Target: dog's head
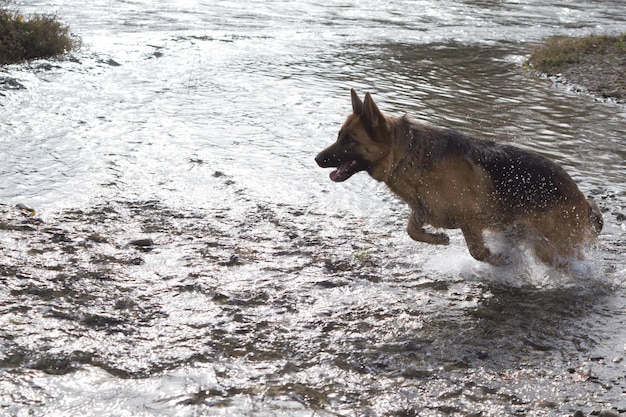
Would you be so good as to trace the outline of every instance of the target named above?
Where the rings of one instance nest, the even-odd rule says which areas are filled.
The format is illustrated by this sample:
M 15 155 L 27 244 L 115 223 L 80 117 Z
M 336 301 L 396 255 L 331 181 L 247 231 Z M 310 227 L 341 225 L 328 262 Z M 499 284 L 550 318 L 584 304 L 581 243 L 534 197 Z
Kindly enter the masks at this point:
M 390 123 L 387 117 L 383 115 L 374 102 L 370 94 L 366 93 L 363 102 L 358 96 L 354 89 L 351 89 L 351 95 L 353 112 L 344 123 L 338 135 L 336 142 L 318 154 L 315 159 L 318 165 L 323 168 L 338 168 L 329 175 L 331 180 L 337 182 L 345 181 L 357 172 L 367 171 L 371 174 L 374 167 L 390 152 Z

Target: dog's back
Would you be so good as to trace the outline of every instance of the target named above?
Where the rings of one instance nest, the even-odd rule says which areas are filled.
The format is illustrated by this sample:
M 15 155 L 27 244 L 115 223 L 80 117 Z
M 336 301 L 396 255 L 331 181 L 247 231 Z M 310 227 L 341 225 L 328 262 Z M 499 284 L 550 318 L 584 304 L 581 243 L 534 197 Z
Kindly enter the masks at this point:
M 561 166 L 538 154 L 518 147 L 472 137 L 454 130 L 446 129 L 441 129 L 439 136 L 442 145 L 438 152 L 447 155 L 453 154 L 467 158 L 473 163 L 481 167 L 486 171 L 493 182 L 495 198 L 500 210 L 512 215 L 522 214 L 532 211 L 545 211 L 556 204 L 565 202 L 569 200 L 579 200 L 584 197 L 572 179 Z

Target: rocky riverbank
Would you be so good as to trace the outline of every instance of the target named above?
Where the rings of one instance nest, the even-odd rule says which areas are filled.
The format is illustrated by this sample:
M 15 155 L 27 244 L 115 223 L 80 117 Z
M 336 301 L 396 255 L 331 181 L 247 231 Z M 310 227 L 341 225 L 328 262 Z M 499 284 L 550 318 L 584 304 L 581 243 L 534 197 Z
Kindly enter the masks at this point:
M 579 38 L 559 37 L 550 38 L 540 45 L 532 49 L 527 64 L 538 71 L 554 78 L 557 82 L 569 84 L 582 91 L 586 91 L 601 98 L 613 100 L 619 103 L 626 103 L 626 32 L 616 36 L 594 35 Z

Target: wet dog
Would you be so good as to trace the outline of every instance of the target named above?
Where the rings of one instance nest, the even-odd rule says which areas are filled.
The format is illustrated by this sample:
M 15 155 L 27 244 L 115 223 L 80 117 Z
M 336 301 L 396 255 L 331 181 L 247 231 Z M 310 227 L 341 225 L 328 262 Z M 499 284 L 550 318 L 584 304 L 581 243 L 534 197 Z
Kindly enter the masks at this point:
M 383 182 L 412 209 L 408 223 L 407 233 L 413 240 L 446 246 L 450 241 L 446 234 L 427 231 L 423 226 L 430 225 L 435 228 L 461 229 L 470 253 L 475 259 L 497 265 L 504 265 L 510 262 L 506 255 L 492 252 L 485 244 L 483 232 L 487 230 L 502 232 L 518 241 L 526 241 L 541 261 L 552 266 L 560 266 L 573 257 L 582 258 L 581 245 L 594 240 L 602 228 L 602 215 L 593 200 L 587 200 L 570 176 L 556 163 L 536 153 L 513 146 L 476 138 L 453 130 L 415 122 L 406 117 L 389 117 L 380 111 L 368 92 L 362 101 L 352 88 L 351 95 L 353 112 L 344 123 L 335 142 L 316 156 L 316 163 L 323 168 L 337 168 L 329 174 L 332 181 L 341 182 L 364 170 L 374 179 Z

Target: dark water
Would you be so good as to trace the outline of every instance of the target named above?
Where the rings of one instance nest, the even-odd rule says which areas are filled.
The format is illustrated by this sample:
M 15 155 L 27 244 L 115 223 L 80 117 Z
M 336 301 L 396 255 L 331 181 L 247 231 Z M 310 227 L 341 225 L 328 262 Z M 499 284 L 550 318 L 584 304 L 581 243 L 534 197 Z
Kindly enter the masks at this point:
M 626 24 L 626 6 L 620 1 L 578 2 L 407 1 L 367 2 L 201 2 L 175 1 L 23 2 L 16 5 L 25 12 L 56 12 L 83 39 L 84 47 L 69 59 L 5 67 L 0 72 L 0 320 L 0 415 L 147 416 L 231 415 L 236 416 L 559 416 L 626 410 L 626 148 L 623 141 L 626 109 L 543 79 L 521 65 L 529 47 L 546 36 L 622 32 Z M 586 194 L 594 196 L 604 212 L 605 227 L 597 245 L 567 273 L 547 270 L 520 251 L 514 268 L 491 268 L 471 259 L 460 234 L 452 231 L 450 247 L 434 247 L 412 242 L 404 232 L 407 208 L 363 173 L 337 185 L 312 161 L 316 153 L 332 141 L 350 108 L 350 87 L 371 92 L 383 112 L 456 128 L 536 150 L 562 163 Z M 35 215 L 14 206 L 20 202 L 36 209 Z

